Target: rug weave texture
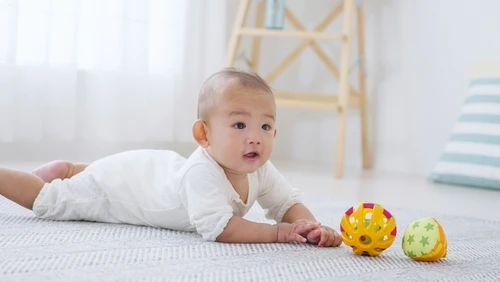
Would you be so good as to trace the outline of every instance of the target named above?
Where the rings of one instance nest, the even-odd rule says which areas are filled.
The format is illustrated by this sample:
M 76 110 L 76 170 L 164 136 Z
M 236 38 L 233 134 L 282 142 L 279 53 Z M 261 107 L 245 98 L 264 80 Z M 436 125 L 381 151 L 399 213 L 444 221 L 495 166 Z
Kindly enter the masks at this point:
M 338 248 L 321 248 L 307 244 L 228 244 L 203 241 L 198 234 L 127 225 L 86 222 L 61 222 L 36 219 L 31 212 L 11 203 L 0 196 L 0 281 L 223 281 L 469 281 L 500 281 L 500 223 L 469 218 L 433 214 L 420 211 L 387 207 L 397 220 L 398 234 L 392 246 L 378 257 L 361 257 L 353 254 L 350 248 L 344 245 Z M 405 227 L 416 218 L 433 216 L 443 225 L 449 244 L 447 258 L 433 263 L 412 261 L 405 256 L 401 248 L 401 240 Z M 323 198 L 310 196 L 305 198 L 305 203 L 322 223 L 338 229 L 341 215 L 354 203 L 337 202 Z M 256 204 L 245 218 L 261 222 L 267 222 L 260 207 Z

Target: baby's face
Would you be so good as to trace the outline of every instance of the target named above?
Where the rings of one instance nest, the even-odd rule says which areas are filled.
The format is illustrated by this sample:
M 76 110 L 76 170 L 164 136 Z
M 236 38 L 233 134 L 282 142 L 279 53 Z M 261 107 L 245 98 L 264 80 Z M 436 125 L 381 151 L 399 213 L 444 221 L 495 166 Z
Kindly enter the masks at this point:
M 207 149 L 212 157 L 227 171 L 234 173 L 251 173 L 255 171 L 269 160 L 274 146 L 276 110 L 273 95 L 264 91 L 246 88 L 236 85 L 227 88 L 219 98 L 210 118 L 208 125 L 208 136 L 210 145 Z

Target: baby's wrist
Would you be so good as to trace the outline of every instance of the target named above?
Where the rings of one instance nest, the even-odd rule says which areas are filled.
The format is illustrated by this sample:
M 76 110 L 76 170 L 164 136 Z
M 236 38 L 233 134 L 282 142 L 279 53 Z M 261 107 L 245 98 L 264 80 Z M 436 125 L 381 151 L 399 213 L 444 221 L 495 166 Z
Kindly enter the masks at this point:
M 286 242 L 286 231 L 287 230 L 283 231 L 285 229 L 287 225 L 291 225 L 289 223 L 281 222 L 282 223 L 275 224 L 276 233 L 276 238 L 275 242 L 279 243 Z M 285 232 L 285 234 L 281 234 L 284 232 Z
M 277 224 L 269 224 L 265 223 L 261 229 L 259 242 L 271 243 L 275 243 L 278 242 L 279 231 L 278 226 Z

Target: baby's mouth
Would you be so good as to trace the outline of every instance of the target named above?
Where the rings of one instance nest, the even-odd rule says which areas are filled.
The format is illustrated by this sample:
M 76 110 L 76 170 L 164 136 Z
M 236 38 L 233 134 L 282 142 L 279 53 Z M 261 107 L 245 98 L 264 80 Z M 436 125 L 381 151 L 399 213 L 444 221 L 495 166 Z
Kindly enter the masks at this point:
M 253 160 L 259 157 L 259 154 L 256 152 L 249 152 L 251 153 L 246 153 L 244 156 L 246 159 Z

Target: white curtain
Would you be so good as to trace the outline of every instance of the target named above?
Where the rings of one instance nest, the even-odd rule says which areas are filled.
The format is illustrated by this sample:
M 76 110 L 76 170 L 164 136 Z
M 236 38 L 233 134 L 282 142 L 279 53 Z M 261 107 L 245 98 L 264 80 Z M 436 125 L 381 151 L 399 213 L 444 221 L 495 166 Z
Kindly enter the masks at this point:
M 227 0 L 0 0 L 0 143 L 61 142 L 182 142 L 191 141 L 190 127 L 196 116 L 196 101 L 199 88 L 206 76 L 223 66 L 223 59 L 226 48 L 228 24 L 227 19 Z

